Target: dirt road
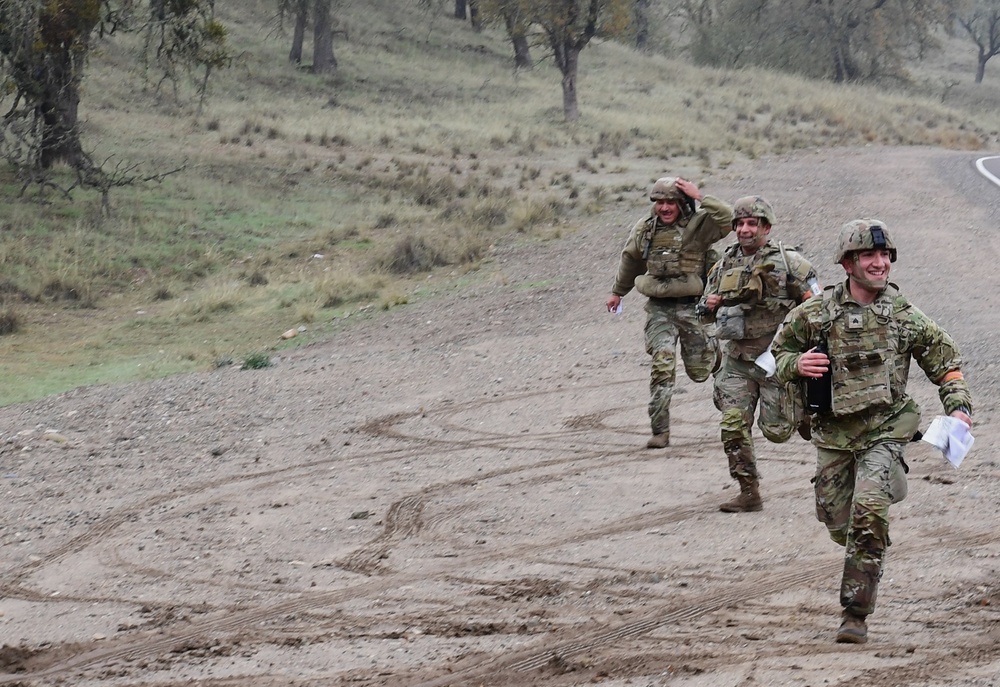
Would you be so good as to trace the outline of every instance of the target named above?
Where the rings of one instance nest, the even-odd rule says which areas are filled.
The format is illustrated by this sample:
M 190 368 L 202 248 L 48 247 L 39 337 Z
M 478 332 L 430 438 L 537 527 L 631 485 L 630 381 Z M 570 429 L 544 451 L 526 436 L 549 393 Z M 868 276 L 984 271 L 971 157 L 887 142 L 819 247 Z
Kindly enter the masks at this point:
M 976 446 L 958 471 L 924 443 L 910 445 L 910 496 L 892 509 L 891 549 L 867 646 L 835 645 L 841 553 L 814 518 L 810 486 L 815 451 L 797 438 L 779 447 L 761 441 L 763 513 L 719 514 L 716 506 L 732 494 L 709 387 L 682 380 L 673 405 L 672 447 L 664 451 L 645 450 L 648 359 L 642 351 L 642 298 L 629 295 L 622 316 L 603 312 L 621 243 L 645 204 L 614 207 L 556 243 L 498 250 L 477 283 L 442 299 L 401 308 L 293 352 L 262 371 L 223 370 L 119 387 L 91 387 L 0 412 L 0 685 L 272 687 L 279 685 L 876 685 L 1000 685 L 1000 471 L 996 457 L 998 288 L 1000 193 L 974 173 L 975 154 L 925 149 L 870 149 L 809 152 L 732 166 L 707 181 L 704 190 L 730 200 L 750 192 L 768 196 L 780 216 L 772 236 L 800 246 L 827 284 L 840 276 L 832 257 L 835 230 L 846 220 L 871 215 L 886 221 L 900 246 L 892 280 L 960 342 L 976 403 Z M 925 409 L 924 425 L 940 410 L 935 391 L 914 365 L 910 388 Z

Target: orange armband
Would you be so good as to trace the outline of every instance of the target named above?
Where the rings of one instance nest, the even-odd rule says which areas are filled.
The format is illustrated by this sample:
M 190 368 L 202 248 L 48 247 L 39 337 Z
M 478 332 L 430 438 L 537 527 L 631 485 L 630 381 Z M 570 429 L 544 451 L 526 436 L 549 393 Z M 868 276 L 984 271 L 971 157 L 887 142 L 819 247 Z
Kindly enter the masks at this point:
M 952 370 L 945 374 L 938 382 L 939 385 L 942 385 L 948 382 L 955 380 L 964 380 L 964 374 L 959 370 Z

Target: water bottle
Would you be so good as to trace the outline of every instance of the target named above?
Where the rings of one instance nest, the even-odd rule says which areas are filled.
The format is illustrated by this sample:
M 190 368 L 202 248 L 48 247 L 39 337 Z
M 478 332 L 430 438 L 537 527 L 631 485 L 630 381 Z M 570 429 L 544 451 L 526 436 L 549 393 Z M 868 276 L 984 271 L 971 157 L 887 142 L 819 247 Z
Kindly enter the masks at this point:
M 825 413 L 832 409 L 832 360 L 830 366 L 824 374 L 818 378 L 807 377 L 805 381 L 806 399 L 806 409 L 810 414 Z M 827 341 L 823 340 L 815 347 L 815 351 L 828 355 Z

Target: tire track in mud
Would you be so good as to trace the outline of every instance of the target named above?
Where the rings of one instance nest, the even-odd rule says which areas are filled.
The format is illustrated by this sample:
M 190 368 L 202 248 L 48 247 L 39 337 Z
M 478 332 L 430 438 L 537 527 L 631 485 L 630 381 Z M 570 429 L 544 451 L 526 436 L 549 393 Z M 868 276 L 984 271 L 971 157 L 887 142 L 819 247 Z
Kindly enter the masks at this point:
M 391 505 L 384 521 L 384 530 L 378 537 L 337 564 L 348 571 L 371 575 L 379 571 L 380 562 L 387 557 L 392 545 L 423 530 L 422 514 L 427 500 L 437 495 L 454 491 L 458 488 L 469 487 L 497 478 L 570 464 L 567 469 L 559 472 L 548 472 L 535 477 L 527 477 L 522 484 L 535 485 L 563 479 L 566 475 L 588 470 L 587 462 L 600 461 L 595 467 L 604 470 L 621 465 L 665 459 L 660 455 L 646 451 L 636 457 L 638 449 L 631 447 L 614 452 L 600 451 L 579 452 L 571 456 L 495 470 L 426 488 L 415 494 L 409 495 Z M 433 523 L 439 529 L 443 523 L 455 518 L 457 514 L 437 514 Z M 713 442 L 705 441 L 692 450 L 703 451 L 706 445 Z M 695 456 L 676 454 L 669 459 L 691 458 Z M 608 460 L 613 455 L 622 456 L 620 460 Z
M 161 628 L 156 635 L 145 637 L 123 637 L 117 646 L 107 642 L 104 647 L 74 657 L 33 673 L 21 673 L 8 677 L 0 675 L 0 684 L 50 678 L 112 662 L 152 660 L 180 646 L 200 642 L 205 635 L 218 636 L 244 632 L 276 618 L 326 609 L 336 604 L 378 594 L 408 584 L 477 566 L 494 561 L 551 552 L 553 548 L 653 526 L 679 522 L 715 509 L 714 499 L 706 498 L 702 501 L 694 502 L 686 506 L 664 508 L 590 530 L 577 533 L 569 537 L 556 538 L 465 557 L 450 564 L 417 573 L 371 578 L 364 583 L 340 589 L 310 594 L 252 609 L 230 610 L 226 616 L 212 618 L 205 616 L 179 632 L 171 633 L 169 629 Z
M 305 471 L 299 478 L 305 479 L 334 464 L 343 465 L 347 462 L 385 462 L 410 459 L 422 455 L 424 446 L 433 445 L 439 450 L 458 451 L 472 449 L 494 449 L 508 451 L 546 451 L 552 448 L 543 446 L 535 447 L 522 445 L 523 440 L 531 436 L 518 434 L 502 435 L 494 442 L 478 442 L 470 440 L 452 440 L 424 437 L 394 432 L 391 427 L 405 420 L 428 413 L 422 410 L 394 414 L 378 418 L 362 425 L 355 430 L 381 437 L 403 439 L 411 446 L 385 449 L 353 456 L 338 455 L 292 466 L 288 466 L 247 474 L 235 475 L 204 483 L 174 489 L 169 492 L 143 498 L 139 503 L 124 506 L 117 511 L 104 516 L 85 532 L 57 546 L 37 559 L 9 569 L 0 574 L 0 597 L 19 598 L 35 601 L 53 601 L 48 595 L 33 592 L 22 585 L 22 581 L 34 571 L 85 549 L 92 544 L 106 538 L 127 522 L 138 520 L 145 512 L 167 503 L 242 482 L 250 482 L 274 476 L 286 476 Z M 585 388 L 593 390 L 625 383 L 616 381 L 608 384 L 540 391 L 509 397 L 494 398 L 463 404 L 459 408 L 447 407 L 430 412 L 444 414 L 516 401 L 524 398 L 567 393 Z M 515 445 L 506 445 L 498 440 L 504 436 Z M 578 457 L 564 459 L 573 461 Z
M 26 595 L 37 601 L 54 599 L 36 594 L 17 585 L 31 571 L 78 551 L 109 535 L 124 523 L 137 519 L 145 512 L 170 501 L 229 485 L 280 475 L 286 483 L 290 474 L 301 473 L 301 479 L 335 462 L 371 460 L 372 456 L 381 454 L 381 461 L 396 460 L 422 455 L 424 449 L 411 447 L 349 457 L 338 456 L 299 465 L 221 479 L 156 496 L 112 514 L 83 534 L 63 544 L 43 558 L 23 567 L 0 584 L 0 593 Z M 379 583 L 370 583 L 282 602 L 252 611 L 235 612 L 227 619 L 206 619 L 190 631 L 151 641 L 127 642 L 123 649 L 108 647 L 72 660 L 63 668 L 53 667 L 54 674 L 109 660 L 130 657 L 136 652 L 147 657 L 160 654 L 166 649 L 209 632 L 233 632 L 280 615 L 327 607 L 332 603 L 384 591 L 407 581 L 418 581 L 435 572 L 406 576 L 392 576 Z M 600 458 L 607 467 L 607 451 L 591 451 L 534 463 L 513 466 L 435 486 L 400 500 L 391 506 L 385 530 L 373 545 L 352 556 L 347 564 L 365 571 L 390 543 L 413 535 L 421 529 L 421 517 L 426 497 L 501 476 L 571 464 L 573 472 L 579 472 L 581 464 Z M 548 550 L 554 546 L 685 519 L 706 509 L 698 504 L 685 508 L 663 509 L 601 528 L 590 533 L 579 533 L 570 538 L 508 549 L 498 553 L 485 553 L 463 561 L 461 566 Z M 431 442 L 441 449 L 454 451 L 483 448 L 483 442 L 433 439 L 399 435 L 409 442 Z M 617 450 L 620 456 L 630 456 L 620 463 L 663 459 L 634 446 Z M 370 431 L 381 431 L 416 413 L 408 413 L 381 418 L 365 426 Z M 524 451 L 526 447 L 495 446 L 491 442 L 485 447 Z M 524 435 L 507 435 L 507 439 L 519 445 Z M 508 399 L 490 399 L 480 405 L 500 404 Z M 560 478 L 558 474 L 541 476 L 535 479 L 548 480 Z M 584 422 L 592 424 L 596 415 L 590 415 Z
M 750 595 L 760 598 L 821 582 L 842 559 L 840 555 L 832 553 L 796 560 L 797 570 L 774 573 L 773 566 L 768 566 L 719 593 L 706 594 L 678 605 L 666 600 L 638 619 L 609 628 L 605 622 L 591 622 L 591 628 L 562 628 L 562 632 L 575 631 L 583 635 L 570 640 L 552 640 L 546 645 L 489 657 L 470 658 L 471 665 L 429 678 L 425 677 L 432 668 L 419 668 L 404 674 L 386 675 L 377 684 L 413 687 L 458 687 L 462 685 L 544 684 L 545 678 L 538 672 L 552 666 L 569 665 L 573 658 L 642 637 L 660 628 L 695 620 L 725 607 L 738 604 Z M 79 656 L 45 670 L 0 677 L 0 684 L 31 681 L 58 676 L 70 671 L 80 671 L 108 661 L 129 661 L 150 660 L 178 645 L 195 644 L 210 632 L 245 630 L 250 625 L 265 619 L 293 612 L 301 614 L 307 609 L 300 604 L 279 604 L 266 609 L 248 613 L 241 618 L 206 623 L 187 633 Z M 900 684 L 899 675 L 908 675 L 914 680 L 949 674 L 953 666 L 991 663 L 1000 653 L 1000 646 L 991 638 L 985 637 L 981 645 L 954 650 L 950 647 L 911 664 L 864 671 L 863 676 L 872 680 L 859 680 L 855 675 L 834 685 L 865 684 L 888 687 Z M 948 540 L 926 541 L 896 553 L 903 559 L 913 558 L 947 543 L 951 549 L 973 548 L 995 542 L 1000 537 L 991 531 L 956 536 L 953 531 Z M 242 678 L 220 678 L 216 680 L 199 680 L 199 684 L 268 685 L 285 677 L 255 675 Z M 298 677 L 296 684 L 329 684 L 335 677 L 329 674 L 321 677 Z M 712 664 L 726 666 L 730 658 L 716 654 L 709 659 Z M 319 604 L 316 599 L 306 605 L 318 608 L 332 601 L 333 593 L 320 595 L 326 600 Z M 822 650 L 828 654 L 849 653 L 853 647 Z M 802 646 L 803 651 L 817 653 L 812 643 Z M 787 645 L 773 655 L 788 656 Z
M 665 610 L 661 608 L 645 614 L 643 618 L 606 630 L 601 630 L 572 641 L 554 642 L 546 647 L 535 647 L 503 656 L 490 658 L 463 670 L 451 672 L 446 676 L 421 682 L 408 679 L 403 683 L 411 687 L 453 687 L 490 676 L 491 682 L 506 675 L 514 679 L 513 685 L 518 683 L 517 675 L 539 670 L 553 663 L 560 664 L 578 655 L 612 645 L 620 641 L 637 638 L 665 626 L 695 619 L 731 605 L 737 604 L 749 596 L 768 596 L 818 582 L 828 576 L 831 568 L 843 559 L 840 555 L 815 556 L 811 561 L 798 561 L 796 571 L 774 573 L 770 568 L 748 580 L 735 584 L 723 593 L 705 595 L 698 600 L 676 608 Z M 950 536 L 948 543 L 951 549 L 981 546 L 999 540 L 1000 536 L 992 532 L 977 532 L 962 537 Z M 895 554 L 905 559 L 916 556 L 925 551 L 939 550 L 943 540 L 932 542 L 925 542 Z M 842 684 L 860 684 L 852 679 Z M 995 653 L 1000 655 L 1000 646 L 996 646 Z M 919 674 L 919 668 L 914 668 L 915 674 Z M 890 684 L 902 684 L 897 681 Z

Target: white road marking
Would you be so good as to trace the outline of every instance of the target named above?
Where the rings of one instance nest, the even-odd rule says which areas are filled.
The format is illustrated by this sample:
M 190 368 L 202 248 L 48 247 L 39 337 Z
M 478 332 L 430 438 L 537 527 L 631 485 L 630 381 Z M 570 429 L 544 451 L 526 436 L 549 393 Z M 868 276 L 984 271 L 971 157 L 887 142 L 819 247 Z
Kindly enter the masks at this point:
M 981 158 L 976 161 L 975 165 L 981 174 L 998 186 L 1000 186 L 1000 178 L 995 175 L 986 169 L 984 162 L 989 160 L 1000 159 L 1000 156 L 990 156 Z

